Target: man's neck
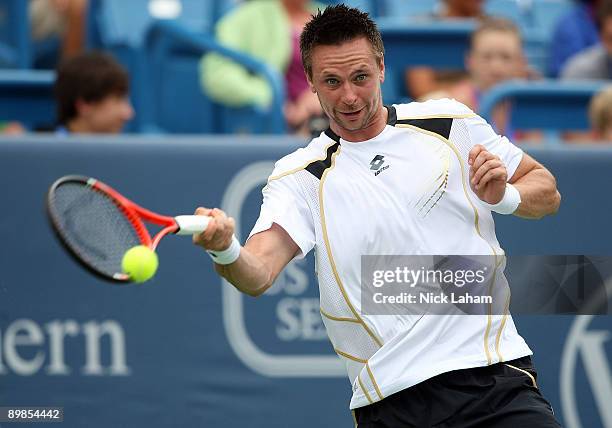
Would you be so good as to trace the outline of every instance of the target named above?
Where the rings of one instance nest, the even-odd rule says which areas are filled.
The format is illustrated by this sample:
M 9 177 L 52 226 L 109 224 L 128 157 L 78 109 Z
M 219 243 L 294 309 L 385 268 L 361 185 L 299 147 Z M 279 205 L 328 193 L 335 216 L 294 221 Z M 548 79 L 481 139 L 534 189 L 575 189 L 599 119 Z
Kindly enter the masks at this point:
M 388 118 L 388 109 L 381 105 L 380 109 L 373 121 L 365 128 L 353 131 L 346 130 L 340 127 L 333 121 L 331 121 L 330 126 L 331 130 L 339 136 L 345 141 L 358 143 L 359 142 L 371 139 L 379 135 L 383 131 L 387 124 Z

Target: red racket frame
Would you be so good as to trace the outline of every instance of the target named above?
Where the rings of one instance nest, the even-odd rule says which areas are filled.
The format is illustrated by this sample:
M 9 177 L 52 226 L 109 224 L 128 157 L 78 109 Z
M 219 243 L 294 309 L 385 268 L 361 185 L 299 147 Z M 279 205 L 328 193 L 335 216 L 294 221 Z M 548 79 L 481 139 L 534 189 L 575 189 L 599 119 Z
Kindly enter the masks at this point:
M 160 215 L 140 206 L 127 198 L 114 189 L 94 178 L 89 178 L 86 183 L 95 190 L 103 193 L 115 202 L 118 207 L 125 215 L 128 220 L 133 226 L 142 244 L 147 246 L 153 250 L 156 249 L 161 239 L 166 235 L 176 233 L 180 228 L 173 217 Z M 163 229 L 152 238 L 142 220 L 163 227 Z
M 66 183 L 76 183 L 87 186 L 98 192 L 102 193 L 110 199 L 122 212 L 133 227 L 141 244 L 155 250 L 162 238 L 167 235 L 176 233 L 181 229 L 173 217 L 161 215 L 144 208 L 133 202 L 111 187 L 94 178 L 76 175 L 63 176 L 53 183 L 49 190 L 47 200 L 47 212 L 53 229 L 62 244 L 67 251 L 74 256 L 77 261 L 88 270 L 97 276 L 115 283 L 130 283 L 131 281 L 128 275 L 117 272 L 113 277 L 100 271 L 91 265 L 64 239 L 53 208 L 53 199 L 56 188 Z M 160 226 L 163 228 L 152 238 L 143 221 Z

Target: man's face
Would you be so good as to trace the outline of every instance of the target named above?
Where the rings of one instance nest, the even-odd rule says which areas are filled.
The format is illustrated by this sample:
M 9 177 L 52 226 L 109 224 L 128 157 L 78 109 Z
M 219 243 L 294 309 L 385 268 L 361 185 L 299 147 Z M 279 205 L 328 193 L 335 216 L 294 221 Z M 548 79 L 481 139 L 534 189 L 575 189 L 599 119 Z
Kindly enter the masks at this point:
M 88 133 L 120 133 L 127 121 L 131 120 L 134 116 L 134 111 L 127 95 L 117 95 L 113 94 L 97 102 L 90 102 L 78 101 L 77 106 L 79 116 L 86 125 Z
M 600 34 L 602 43 L 608 55 L 612 57 L 612 16 L 608 16 L 603 20 Z
M 370 43 L 364 36 L 338 45 L 321 45 L 314 48 L 312 54 L 312 76 L 310 80 L 312 92 L 316 92 L 323 110 L 331 120 L 341 129 L 358 136 L 360 131 L 368 128 L 373 122 L 382 107 L 382 99 L 380 86 L 384 79 L 384 62 L 376 57 Z
M 504 31 L 498 31 L 493 30 L 480 33 L 474 41 L 472 49 L 468 56 L 467 66 L 471 76 L 477 86 L 480 90 L 485 91 L 497 84 L 506 80 L 524 77 L 525 71 L 525 65 L 520 38 L 512 33 Z

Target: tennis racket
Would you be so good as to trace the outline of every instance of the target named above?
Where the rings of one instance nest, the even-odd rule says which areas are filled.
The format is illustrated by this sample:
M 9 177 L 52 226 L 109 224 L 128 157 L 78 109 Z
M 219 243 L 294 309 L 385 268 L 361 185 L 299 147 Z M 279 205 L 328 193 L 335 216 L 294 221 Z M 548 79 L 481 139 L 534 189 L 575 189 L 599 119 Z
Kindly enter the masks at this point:
M 130 276 L 122 272 L 122 259 L 126 251 L 137 245 L 144 245 L 155 250 L 161 239 L 170 234 L 190 235 L 204 231 L 211 217 L 190 215 L 171 217 L 158 214 L 144 208 L 131 201 L 109 186 L 96 179 L 82 176 L 71 175 L 62 177 L 53 183 L 48 192 L 47 199 L 47 211 L 52 228 L 67 251 L 84 267 L 101 278 L 117 283 L 131 283 Z M 144 222 L 161 226 L 161 230 L 152 238 Z

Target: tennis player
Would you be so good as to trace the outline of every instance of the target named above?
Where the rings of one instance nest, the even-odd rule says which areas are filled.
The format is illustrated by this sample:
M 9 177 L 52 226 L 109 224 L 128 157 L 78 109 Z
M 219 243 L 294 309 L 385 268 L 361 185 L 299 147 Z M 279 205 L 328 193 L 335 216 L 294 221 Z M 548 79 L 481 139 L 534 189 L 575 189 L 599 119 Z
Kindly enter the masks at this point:
M 330 120 L 330 128 L 304 147 L 278 161 L 263 191 L 262 211 L 244 247 L 234 237 L 234 220 L 218 209 L 198 208 L 195 213 L 214 217 L 206 231 L 193 239 L 214 258 L 216 271 L 242 292 L 255 297 L 265 292 L 292 258 L 302 257 L 315 248 L 322 317 L 334 349 L 345 363 L 353 389 L 351 404 L 358 427 L 559 427 L 550 406 L 539 391 L 530 357 L 532 351 L 519 335 L 510 315 L 475 315 L 377 316 L 364 314 L 360 306 L 360 255 L 379 254 L 503 254 L 495 234 L 492 211 L 535 219 L 557 212 L 560 202 L 554 176 L 539 163 L 492 129 L 487 123 L 462 104 L 449 99 L 389 106 L 382 105 L 381 84 L 385 77 L 384 50 L 380 34 L 368 14 L 338 4 L 318 13 L 305 27 L 301 37 L 301 55 L 310 86 Z

